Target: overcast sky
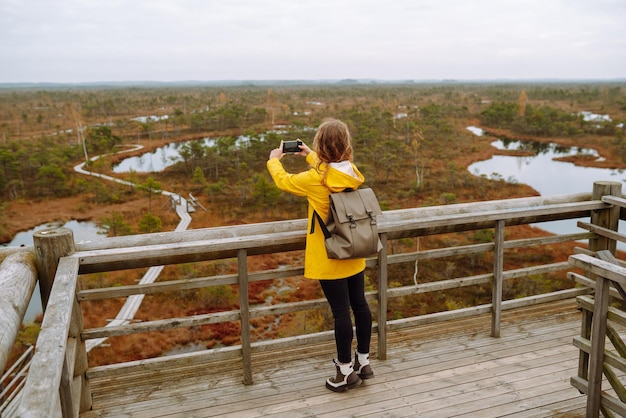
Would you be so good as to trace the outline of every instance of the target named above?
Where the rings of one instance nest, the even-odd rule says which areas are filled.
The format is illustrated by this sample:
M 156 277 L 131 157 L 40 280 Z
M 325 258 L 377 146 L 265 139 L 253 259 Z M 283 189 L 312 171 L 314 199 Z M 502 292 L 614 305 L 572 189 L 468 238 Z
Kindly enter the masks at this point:
M 620 0 L 218 0 L 0 0 L 0 82 L 178 81 L 187 80 L 208 80 L 381 79 L 390 80 L 455 79 L 459 80 L 556 78 L 563 79 L 608 79 L 626 77 L 626 0 Z

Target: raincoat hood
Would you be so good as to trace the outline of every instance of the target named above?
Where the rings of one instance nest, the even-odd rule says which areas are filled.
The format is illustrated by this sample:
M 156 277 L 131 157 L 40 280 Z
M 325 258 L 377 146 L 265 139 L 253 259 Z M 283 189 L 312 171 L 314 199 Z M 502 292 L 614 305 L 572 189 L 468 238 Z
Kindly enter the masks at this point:
M 364 178 L 356 166 L 349 161 L 342 161 L 342 162 L 326 164 L 321 164 L 319 169 L 322 173 L 327 170 L 325 181 L 325 184 L 332 193 L 340 192 L 348 188 L 356 189 L 364 183 Z

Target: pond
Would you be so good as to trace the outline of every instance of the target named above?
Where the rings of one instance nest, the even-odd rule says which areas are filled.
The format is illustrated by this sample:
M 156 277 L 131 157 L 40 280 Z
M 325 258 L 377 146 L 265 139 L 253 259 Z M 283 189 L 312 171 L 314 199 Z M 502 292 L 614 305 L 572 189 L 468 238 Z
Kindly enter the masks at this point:
M 105 237 L 101 234 L 102 230 L 93 222 L 83 222 L 73 220 L 65 223 L 59 222 L 42 224 L 28 231 L 21 232 L 15 235 L 14 239 L 7 244 L 1 244 L 5 247 L 34 246 L 33 234 L 38 231 L 43 229 L 64 227 L 72 230 L 75 242 L 94 241 Z M 25 314 L 23 322 L 28 323 L 33 321 L 37 315 L 43 312 L 41 301 L 39 286 L 37 283 L 30 303 Z
M 138 157 L 128 157 L 112 168 L 114 173 L 127 173 L 131 171 L 143 173 L 159 172 L 183 160 L 180 153 L 183 148 L 193 142 L 199 143 L 204 147 L 212 147 L 216 146 L 218 138 L 203 138 L 203 139 L 179 142 L 171 143 L 147 153 L 145 153 Z M 240 135 L 235 140 L 235 147 L 238 147 L 249 142 L 251 138 L 246 135 Z M 264 140 L 264 135 L 260 135 L 260 139 Z
M 544 196 L 591 191 L 595 181 L 607 180 L 622 182 L 626 177 L 624 170 L 582 167 L 569 162 L 556 161 L 555 158 L 577 155 L 593 156 L 600 160 L 602 159 L 595 150 L 575 147 L 563 147 L 556 144 L 549 144 L 526 141 L 510 141 L 496 140 L 490 145 L 503 150 L 527 150 L 536 154 L 531 156 L 520 156 L 494 155 L 491 159 L 474 163 L 467 168 L 472 174 L 496 179 L 500 178 L 506 181 L 526 184 L 532 187 Z
M 145 153 L 138 157 L 130 157 L 123 160 L 112 168 L 114 173 L 127 173 L 131 171 L 142 173 L 159 172 L 183 160 L 179 152 L 184 148 L 182 147 L 198 141 L 203 147 L 215 147 L 219 139 L 217 138 L 204 138 L 202 139 L 171 143 L 150 152 Z M 285 125 L 276 125 L 273 129 L 257 135 L 259 140 L 264 141 L 268 133 L 279 134 L 286 134 L 290 132 L 290 127 Z M 239 147 L 249 143 L 252 138 L 248 135 L 239 135 L 235 140 L 234 146 Z M 306 127 L 300 127 L 304 131 L 314 131 L 314 128 Z
M 105 237 L 102 233 L 102 229 L 98 228 L 96 224 L 92 222 L 85 222 L 73 220 L 66 222 L 55 222 L 42 224 L 30 230 L 18 233 L 14 236 L 13 240 L 6 244 L 0 244 L 2 246 L 8 247 L 31 246 L 34 244 L 33 240 L 33 236 L 35 232 L 45 229 L 64 227 L 72 230 L 73 232 L 75 242 L 90 241 L 101 239 Z
M 131 171 L 139 173 L 143 173 L 160 172 L 182 160 L 180 153 L 183 146 L 190 143 L 190 141 L 180 142 L 171 143 L 147 153 L 145 153 L 138 157 L 128 157 L 112 168 L 114 173 L 127 173 Z M 217 139 L 209 138 L 205 138 L 200 140 L 194 140 L 200 142 L 205 146 L 214 146 Z
M 574 147 L 565 147 L 554 144 L 548 144 L 531 141 L 511 141 L 497 140 L 491 143 L 496 148 L 506 150 L 523 150 L 532 151 L 536 155 L 526 156 L 515 156 L 495 155 L 490 159 L 472 164 L 467 169 L 476 176 L 484 176 L 496 180 L 527 184 L 544 196 L 585 192 L 592 192 L 594 181 L 610 181 L 623 182 L 626 178 L 625 170 L 595 168 L 578 166 L 568 162 L 557 161 L 556 158 L 574 155 L 589 155 L 601 159 L 596 150 Z M 557 234 L 583 232 L 576 226 L 577 220 L 565 220 L 538 224 L 537 227 Z M 481 129 L 473 127 L 467 129 L 478 135 L 484 135 Z M 624 222 L 620 221 L 620 230 L 625 230 Z

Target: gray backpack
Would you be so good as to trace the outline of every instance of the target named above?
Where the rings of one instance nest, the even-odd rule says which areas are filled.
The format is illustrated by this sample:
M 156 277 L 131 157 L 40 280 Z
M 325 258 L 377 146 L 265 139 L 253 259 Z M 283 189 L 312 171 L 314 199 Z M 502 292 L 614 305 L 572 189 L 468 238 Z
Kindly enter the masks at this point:
M 368 188 L 354 190 L 350 189 L 337 193 L 331 193 L 329 197 L 330 201 L 329 211 L 326 223 L 324 223 L 318 213 L 314 210 L 310 233 L 314 232 L 315 224 L 319 223 L 325 237 L 325 245 L 328 258 L 333 259 L 351 259 L 368 257 L 379 252 L 382 248 L 378 233 L 376 217 L 382 214 L 378 201 L 372 189 Z

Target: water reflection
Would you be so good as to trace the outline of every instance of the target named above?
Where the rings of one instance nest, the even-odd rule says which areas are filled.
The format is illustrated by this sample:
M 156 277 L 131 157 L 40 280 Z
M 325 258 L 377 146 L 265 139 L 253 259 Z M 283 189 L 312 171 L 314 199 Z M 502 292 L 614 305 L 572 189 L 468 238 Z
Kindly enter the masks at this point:
M 596 150 L 576 147 L 566 147 L 551 143 L 543 143 L 532 141 L 515 141 L 497 140 L 491 144 L 498 149 L 528 151 L 533 154 L 521 156 L 495 155 L 490 159 L 472 164 L 468 168 L 471 173 L 480 176 L 484 176 L 495 179 L 503 179 L 509 182 L 528 184 L 544 196 L 582 192 L 591 192 L 594 181 L 624 181 L 624 169 L 609 169 L 577 166 L 570 162 L 556 161 L 554 158 L 581 155 L 600 158 Z
M 505 139 L 500 139 L 491 143 L 491 145 L 498 149 L 504 150 L 525 151 L 536 155 L 550 153 L 555 157 L 574 156 L 591 156 L 599 159 L 600 157 L 596 150 L 587 148 L 571 147 L 552 143 L 548 143 L 536 141 L 525 141 Z
M 21 232 L 15 235 L 14 239 L 7 244 L 2 244 L 2 246 L 7 247 L 34 246 L 33 236 L 35 232 L 46 229 L 64 227 L 72 230 L 75 242 L 83 242 L 101 239 L 105 236 L 100 233 L 104 231 L 99 228 L 94 222 L 84 222 L 72 220 L 68 222 L 57 222 L 42 224 L 28 231 Z M 37 283 L 33 296 L 25 314 L 23 322 L 26 323 L 32 322 L 38 314 L 41 314 L 43 310 L 40 295 L 39 284 Z
M 169 115 L 155 116 L 157 115 L 152 115 L 148 116 L 141 116 L 133 118 L 131 118 L 131 120 L 136 121 L 143 123 L 147 123 L 149 121 L 156 122 L 161 120 L 165 120 L 169 119 Z
M 188 147 L 192 142 L 197 142 L 204 146 L 210 147 L 215 146 L 217 140 L 214 138 L 205 138 L 199 140 L 171 143 L 147 153 L 145 153 L 138 157 L 130 157 L 123 160 L 113 168 L 113 173 L 127 173 L 131 171 L 142 173 L 158 172 L 162 171 L 166 168 L 173 165 L 182 160 L 180 152 L 184 147 Z
M 254 136 L 246 135 L 241 135 L 235 138 L 228 137 L 210 138 L 171 143 L 150 152 L 145 153 L 138 157 L 130 157 L 123 160 L 113 168 L 113 173 L 127 173 L 132 171 L 142 173 L 159 172 L 183 160 L 180 152 L 199 145 L 202 147 L 211 148 L 217 147 L 221 149 L 225 149 L 230 150 L 249 145 L 253 140 L 264 141 L 267 134 L 285 134 L 289 132 L 282 126 L 276 126 L 274 130 L 267 131 L 266 133 Z M 311 129 L 306 127 L 302 130 L 306 131 Z
M 226 138 L 204 138 L 202 139 L 171 143 L 147 153 L 145 153 L 138 157 L 130 157 L 123 160 L 113 168 L 113 173 L 127 173 L 131 171 L 144 173 L 159 172 L 183 160 L 180 152 L 199 145 L 202 147 L 214 147 L 231 142 Z M 246 135 L 242 135 L 232 140 L 232 146 L 236 148 L 248 144 L 252 138 Z
M 531 151 L 533 155 L 517 156 L 494 155 L 491 159 L 472 164 L 468 168 L 471 173 L 478 176 L 484 176 L 496 180 L 503 180 L 513 183 L 521 183 L 529 185 L 543 196 L 589 192 L 593 191 L 593 183 L 597 181 L 614 181 L 621 182 L 625 181 L 624 169 L 608 169 L 576 166 L 572 163 L 554 160 L 555 158 L 574 155 L 590 155 L 601 159 L 596 150 L 576 147 L 566 147 L 555 144 L 548 144 L 531 141 L 511 141 L 499 140 L 493 142 L 492 146 L 505 150 L 524 150 Z M 552 233 L 559 234 L 582 232 L 576 225 L 577 219 L 541 223 L 535 226 Z M 619 229 L 625 230 L 626 222 L 620 220 Z M 618 243 L 619 249 L 626 249 L 623 244 Z
M 104 232 L 104 230 L 100 228 L 93 222 L 87 222 L 73 220 L 66 222 L 53 222 L 40 225 L 30 230 L 17 233 L 14 237 L 13 240 L 6 244 L 0 244 L 5 247 L 33 246 L 33 234 L 38 231 L 46 229 L 64 227 L 72 230 L 75 242 L 91 241 L 103 238 L 102 232 Z

